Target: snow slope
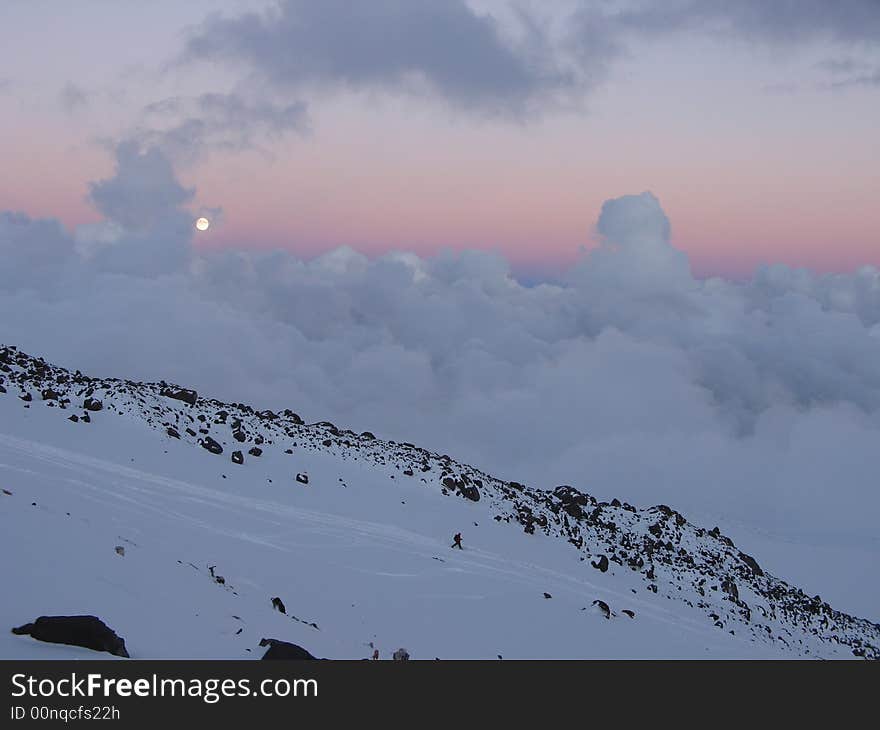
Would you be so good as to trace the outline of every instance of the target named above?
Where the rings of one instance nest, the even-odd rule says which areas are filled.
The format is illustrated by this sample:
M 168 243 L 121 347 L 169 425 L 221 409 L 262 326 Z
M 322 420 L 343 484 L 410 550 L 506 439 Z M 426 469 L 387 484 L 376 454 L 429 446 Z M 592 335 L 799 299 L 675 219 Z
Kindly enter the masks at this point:
M 240 404 L 221 404 L 171 385 L 90 379 L 6 348 L 0 350 L 0 495 L 0 543 L 4 552 L 0 624 L 5 630 L 45 614 L 95 613 L 123 637 L 133 658 L 258 658 L 262 636 L 292 641 L 325 658 L 367 658 L 375 645 L 385 659 L 401 645 L 415 658 L 880 657 L 880 626 L 837 611 L 771 575 L 716 530 L 701 529 L 667 506 L 638 510 L 622 502 L 602 503 L 570 487 L 547 491 L 495 479 L 443 455 L 322 424 L 306 425 L 292 411 L 258 413 Z M 43 643 L 1 630 L 0 658 L 112 657 L 73 647 Z M 450 549 L 452 534 L 462 532 L 465 551 Z M 287 616 L 272 609 L 273 596 L 283 599 Z M 610 606 L 608 619 L 594 600 Z

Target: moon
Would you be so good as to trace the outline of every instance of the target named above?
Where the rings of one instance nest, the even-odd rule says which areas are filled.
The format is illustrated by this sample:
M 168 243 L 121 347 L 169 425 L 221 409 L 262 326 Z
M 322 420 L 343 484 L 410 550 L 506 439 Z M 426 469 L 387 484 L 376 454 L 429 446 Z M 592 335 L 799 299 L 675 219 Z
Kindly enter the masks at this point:
M 195 227 L 200 231 L 206 231 L 210 225 L 210 221 L 204 217 L 200 217 L 195 223 Z

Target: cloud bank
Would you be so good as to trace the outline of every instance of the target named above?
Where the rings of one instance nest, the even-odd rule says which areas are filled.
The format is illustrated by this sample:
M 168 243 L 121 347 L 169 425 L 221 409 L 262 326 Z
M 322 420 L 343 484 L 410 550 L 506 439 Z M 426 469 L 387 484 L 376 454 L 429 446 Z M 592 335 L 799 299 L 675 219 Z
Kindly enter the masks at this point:
M 820 275 L 783 266 L 765 266 L 748 283 L 693 278 L 686 255 L 672 245 L 671 226 L 657 199 L 648 192 L 610 200 L 603 206 L 594 231 L 599 243 L 556 283 L 527 287 L 515 280 L 505 259 L 479 251 L 425 258 L 402 252 L 371 259 L 346 248 L 306 261 L 290 253 L 200 252 L 192 247 L 191 191 L 181 186 L 163 153 L 122 144 L 117 151 L 117 174 L 91 186 L 91 199 L 107 220 L 70 234 L 56 220 L 36 220 L 18 212 L 0 214 L 0 339 L 68 366 L 101 375 L 176 381 L 215 397 L 274 408 L 290 407 L 305 416 L 424 445 L 506 476 L 548 487 L 568 482 L 598 495 L 644 504 L 663 502 L 768 529 L 830 536 L 834 540 L 876 540 L 880 503 L 880 271 L 868 266 L 850 275 Z

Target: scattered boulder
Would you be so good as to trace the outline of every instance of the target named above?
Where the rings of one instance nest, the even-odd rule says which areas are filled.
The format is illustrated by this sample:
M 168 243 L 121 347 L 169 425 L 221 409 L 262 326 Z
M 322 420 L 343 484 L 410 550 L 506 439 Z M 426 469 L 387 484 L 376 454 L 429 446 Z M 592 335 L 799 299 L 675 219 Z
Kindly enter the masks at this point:
M 206 436 L 204 439 L 200 439 L 199 444 L 204 448 L 210 452 L 214 454 L 222 454 L 223 450 L 222 446 L 210 436 Z
M 261 456 L 263 452 L 261 451 L 263 450 L 258 447 L 254 446 L 248 452 L 251 456 L 257 457 Z
M 305 473 L 297 473 L 296 477 L 296 481 L 305 485 L 309 484 L 309 476 Z
M 259 645 L 262 647 L 268 646 L 269 648 L 260 659 L 264 660 L 318 660 L 315 656 L 311 655 L 307 650 L 295 644 L 271 638 L 262 638 Z
M 609 565 L 609 561 L 606 555 L 602 554 L 604 555 L 599 556 L 598 561 L 591 561 L 591 565 L 602 572 L 607 572 Z
M 283 614 L 286 614 L 286 608 L 283 602 L 280 598 L 276 596 L 271 599 L 272 607 L 277 610 Z
M 592 602 L 592 605 L 596 611 L 602 615 L 607 619 L 610 619 L 611 614 L 610 608 L 607 603 L 599 599 L 597 599 Z
M 41 616 L 31 623 L 12 629 L 12 633 L 19 635 L 28 635 L 35 639 L 46 642 L 78 646 L 98 651 L 107 652 L 117 656 L 129 658 L 125 645 L 125 641 L 97 617 L 89 615 L 78 615 L 76 616 Z
M 634 611 L 633 611 L 629 609 L 622 609 L 621 612 L 622 613 L 628 616 L 629 618 L 634 619 L 635 615 Z
M 394 652 L 392 656 L 393 660 L 398 661 L 406 661 L 410 659 L 410 655 L 405 648 L 400 648 Z
M 61 397 L 56 391 L 50 388 L 42 390 L 41 395 L 43 400 L 57 400 Z
M 180 439 L 180 435 L 178 431 L 174 428 L 169 426 L 166 430 L 167 435 L 173 438 Z
M 68 420 L 75 423 L 79 421 L 79 417 L 75 414 L 72 414 L 72 415 L 68 417 Z
M 232 462 L 240 465 L 244 463 L 244 458 L 242 452 L 237 450 L 232 453 L 231 458 Z
M 553 596 L 549 593 L 548 592 L 544 592 L 543 595 L 545 599 L 551 599 L 552 597 Z
M 103 401 L 89 397 L 84 400 L 83 404 L 83 408 L 89 411 L 95 412 L 103 410 Z
M 117 545 L 116 547 L 115 545 L 115 551 L 117 555 L 124 557 L 125 553 L 125 549 L 124 546 Z

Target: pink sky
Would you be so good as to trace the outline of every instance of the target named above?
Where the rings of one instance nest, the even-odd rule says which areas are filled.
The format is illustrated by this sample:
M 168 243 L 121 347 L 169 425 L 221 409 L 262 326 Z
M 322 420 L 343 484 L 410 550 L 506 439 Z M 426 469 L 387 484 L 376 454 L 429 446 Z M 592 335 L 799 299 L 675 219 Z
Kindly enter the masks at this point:
M 799 79 L 832 51 L 820 48 L 785 57 L 695 40 L 647 46 L 640 55 L 626 58 L 578 112 L 551 113 L 529 123 L 477 120 L 450 111 L 437 101 L 356 94 L 319 95 L 309 100 L 310 132 L 260 140 L 257 151 L 213 151 L 196 161 L 177 164 L 179 178 L 198 189 L 196 206 L 223 208 L 223 221 L 197 240 L 199 246 L 285 248 L 307 257 L 346 244 L 373 255 L 399 248 L 429 255 L 444 247 L 500 250 L 518 270 L 554 271 L 575 259 L 581 246 L 592 244 L 592 229 L 604 199 L 649 190 L 658 196 L 672 223 L 674 244 L 687 252 L 697 274 L 746 275 L 759 264 L 779 262 L 826 271 L 849 271 L 862 264 L 880 265 L 880 150 L 875 126 L 880 114 L 879 89 L 866 86 L 833 92 L 806 83 L 791 93 L 770 93 L 768 87 Z M 124 25 L 122 16 L 107 15 L 123 34 L 151 36 L 156 43 L 131 47 L 117 37 L 124 68 L 103 68 L 99 50 L 80 45 L 74 58 L 45 60 L 6 37 L 9 79 L 0 92 L 0 133 L 5 139 L 0 207 L 59 219 L 69 228 L 98 218 L 86 199 L 88 182 L 112 174 L 110 143 L 144 124 L 139 110 L 158 99 L 200 90 L 217 79 L 206 71 L 163 74 L 157 70 L 180 42 L 181 27 L 202 18 L 205 8 L 197 3 L 176 18 L 173 4 L 161 5 L 175 29 L 144 19 L 141 30 Z M 75 110 L 62 110 L 58 94 L 67 83 L 80 84 L 88 100 Z M 22 22 L 37 23 L 43 3 L 12 5 Z M 79 34 L 95 34 L 86 17 L 68 19 Z M 65 39 L 63 22 L 45 32 Z

